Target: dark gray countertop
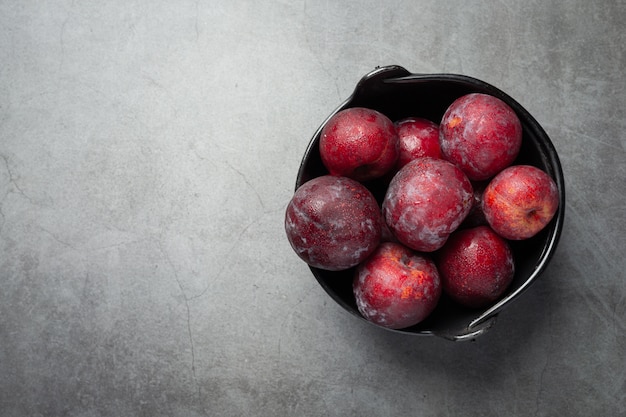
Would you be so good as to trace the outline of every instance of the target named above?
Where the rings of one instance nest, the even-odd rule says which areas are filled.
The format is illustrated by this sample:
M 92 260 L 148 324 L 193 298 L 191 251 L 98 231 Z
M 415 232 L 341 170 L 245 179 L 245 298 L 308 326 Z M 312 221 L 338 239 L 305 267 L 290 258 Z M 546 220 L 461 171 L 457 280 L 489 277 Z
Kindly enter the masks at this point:
M 135 2 L 0 2 L 0 401 L 1 416 L 346 416 L 422 415 L 427 416 L 614 416 L 626 414 L 626 322 L 625 283 L 626 69 L 626 3 L 605 1 L 393 2 L 183 1 Z M 399 64 L 415 73 L 451 72 L 478 77 L 504 90 L 530 111 L 550 135 L 561 157 L 567 188 L 566 222 L 558 250 L 541 279 L 499 317 L 495 327 L 475 341 L 455 343 L 432 337 L 408 337 L 383 331 L 354 318 L 329 299 L 288 245 L 282 223 L 301 157 L 312 134 L 329 113 L 350 95 L 358 79 L 378 65 Z

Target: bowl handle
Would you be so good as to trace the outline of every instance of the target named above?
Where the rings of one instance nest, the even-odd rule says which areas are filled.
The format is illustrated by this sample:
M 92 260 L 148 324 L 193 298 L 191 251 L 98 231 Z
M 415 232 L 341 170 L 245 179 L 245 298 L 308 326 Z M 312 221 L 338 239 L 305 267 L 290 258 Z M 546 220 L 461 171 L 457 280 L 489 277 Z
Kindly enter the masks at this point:
M 434 335 L 450 340 L 455 341 L 472 341 L 483 334 L 487 332 L 496 322 L 497 318 L 497 314 L 495 314 L 474 325 L 470 325 L 462 330 L 458 332 L 454 332 L 438 331 L 433 332 Z
M 385 88 L 384 85 L 385 81 L 394 78 L 406 77 L 412 75 L 408 70 L 401 66 L 396 65 L 382 66 L 378 66 L 359 80 L 352 95 L 352 99 L 355 99 L 359 101 L 366 99 L 370 96 Z

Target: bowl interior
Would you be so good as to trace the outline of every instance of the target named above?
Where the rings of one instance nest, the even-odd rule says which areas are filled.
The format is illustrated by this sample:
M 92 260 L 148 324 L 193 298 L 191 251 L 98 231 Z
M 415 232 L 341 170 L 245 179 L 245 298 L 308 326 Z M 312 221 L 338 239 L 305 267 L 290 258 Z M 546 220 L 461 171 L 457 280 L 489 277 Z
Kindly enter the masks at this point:
M 548 172 L 556 182 L 560 195 L 560 208 L 551 223 L 537 235 L 525 241 L 511 242 L 516 264 L 515 277 L 506 294 L 497 302 L 483 309 L 470 309 L 459 306 L 443 295 L 435 311 L 424 321 L 413 327 L 392 331 L 410 334 L 436 335 L 455 340 L 475 337 L 491 327 L 499 311 L 520 295 L 541 273 L 555 250 L 562 228 L 565 199 L 563 176 L 557 153 L 546 133 L 536 121 L 519 103 L 497 88 L 475 78 L 453 74 L 411 74 L 402 67 L 391 66 L 376 69 L 362 78 L 357 85 L 353 94 L 324 121 L 312 138 L 303 158 L 296 181 L 296 188 L 312 178 L 328 173 L 321 161 L 318 145 L 321 131 L 332 115 L 343 109 L 351 107 L 366 107 L 380 111 L 394 121 L 407 117 L 423 117 L 439 123 L 447 107 L 457 98 L 463 95 L 476 92 L 490 94 L 501 99 L 514 109 L 520 119 L 523 129 L 522 149 L 514 164 L 528 164 L 536 166 Z M 364 320 L 358 311 L 352 291 L 352 281 L 354 269 L 332 272 L 310 267 L 313 275 L 328 294 L 347 311 Z M 388 178 L 365 183 L 381 204 L 388 182 Z

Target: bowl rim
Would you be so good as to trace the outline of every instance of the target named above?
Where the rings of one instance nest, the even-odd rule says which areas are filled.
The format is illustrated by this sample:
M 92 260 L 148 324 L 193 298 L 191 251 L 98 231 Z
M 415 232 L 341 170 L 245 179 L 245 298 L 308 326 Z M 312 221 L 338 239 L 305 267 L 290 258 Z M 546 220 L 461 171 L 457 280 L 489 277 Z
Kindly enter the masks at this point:
M 477 78 L 466 75 L 453 73 L 411 73 L 400 65 L 377 66 L 359 80 L 351 95 L 345 100 L 322 122 L 309 141 L 299 167 L 295 187 L 296 191 L 307 179 L 305 173 L 308 160 L 317 145 L 323 128 L 334 115 L 344 109 L 351 107 L 358 97 L 372 88 L 382 88 L 387 84 L 413 84 L 431 82 L 453 82 L 479 89 L 506 102 L 541 140 L 538 145 L 542 147 L 552 172 L 548 172 L 556 183 L 559 195 L 559 206 L 553 220 L 550 232 L 531 274 L 526 278 L 520 286 L 483 311 L 475 318 L 469 322 L 463 331 L 453 332 L 443 332 L 430 330 L 410 331 L 403 329 L 390 329 L 371 322 L 359 314 L 332 290 L 320 275 L 329 273 L 309 266 L 315 278 L 329 296 L 350 313 L 377 327 L 398 333 L 414 335 L 435 335 L 451 340 L 472 340 L 493 327 L 499 314 L 503 308 L 517 299 L 530 287 L 545 270 L 555 251 L 562 233 L 565 211 L 565 183 L 562 166 L 556 149 L 548 134 L 538 122 L 519 102 L 503 91 L 491 84 Z

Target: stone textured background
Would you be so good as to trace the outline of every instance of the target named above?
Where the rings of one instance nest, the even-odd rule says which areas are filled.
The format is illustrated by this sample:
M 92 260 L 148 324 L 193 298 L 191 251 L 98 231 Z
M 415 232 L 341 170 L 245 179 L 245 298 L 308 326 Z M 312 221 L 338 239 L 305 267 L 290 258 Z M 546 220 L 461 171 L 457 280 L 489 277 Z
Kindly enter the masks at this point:
M 622 1 L 339 1 L 141 1 L 0 1 L 0 415 L 5 416 L 474 416 L 614 416 L 626 414 L 626 307 L 625 298 L 626 58 L 626 4 Z M 454 343 L 435 338 L 409 338 L 383 331 L 354 319 L 329 299 L 288 245 L 282 223 L 301 157 L 312 134 L 329 113 L 350 95 L 358 79 L 377 65 L 399 64 L 413 72 L 454 72 L 481 78 L 508 92 L 534 115 L 551 137 L 561 157 L 567 185 L 567 208 L 564 232 L 553 261 L 537 283 L 500 316 L 495 327 L 474 342 Z

